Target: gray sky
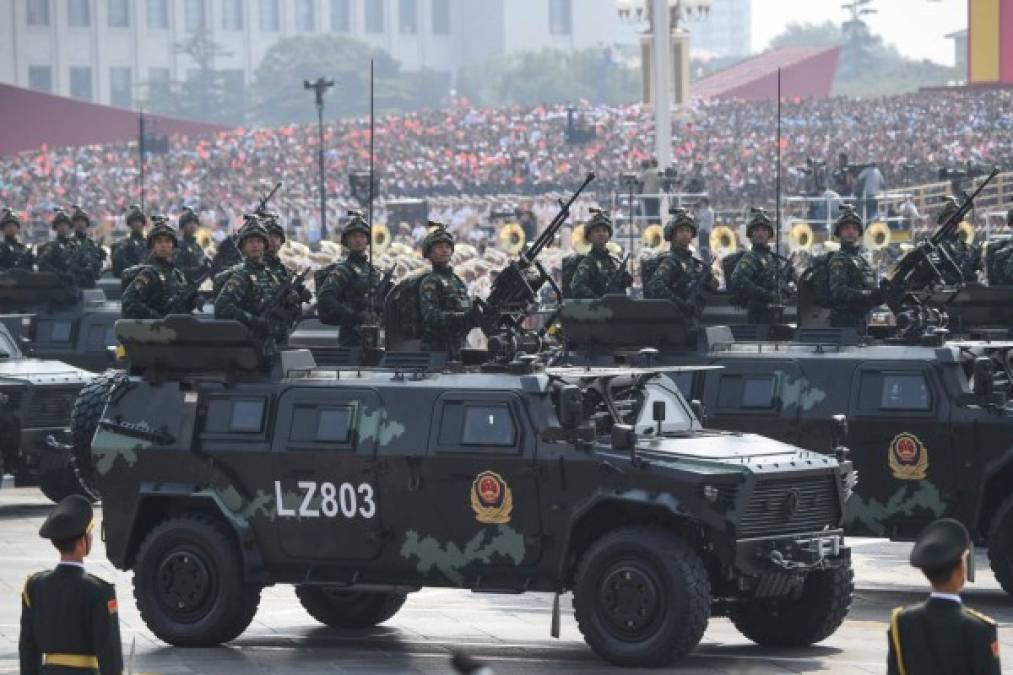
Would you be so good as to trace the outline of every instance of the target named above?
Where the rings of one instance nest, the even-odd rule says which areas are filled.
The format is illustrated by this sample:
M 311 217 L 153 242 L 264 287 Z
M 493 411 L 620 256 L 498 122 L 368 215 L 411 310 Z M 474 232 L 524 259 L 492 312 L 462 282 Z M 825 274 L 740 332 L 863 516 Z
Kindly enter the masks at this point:
M 884 41 L 895 46 L 903 54 L 911 58 L 926 58 L 939 63 L 954 65 L 953 41 L 943 37 L 948 33 L 967 27 L 967 0 L 875 0 L 873 5 L 879 12 L 865 18 L 872 32 L 883 37 Z M 780 34 L 789 22 L 820 23 L 829 20 L 839 23 L 847 14 L 840 8 L 844 0 L 752 0 L 752 41 L 754 52 L 764 51 L 771 39 Z

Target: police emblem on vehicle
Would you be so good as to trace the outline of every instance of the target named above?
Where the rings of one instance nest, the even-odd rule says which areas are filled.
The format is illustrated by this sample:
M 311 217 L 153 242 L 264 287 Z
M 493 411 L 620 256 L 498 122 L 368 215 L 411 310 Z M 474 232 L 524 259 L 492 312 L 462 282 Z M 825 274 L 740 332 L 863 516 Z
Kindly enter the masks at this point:
M 889 465 L 894 477 L 901 480 L 921 480 L 925 478 L 928 466 L 927 449 L 916 435 L 905 432 L 896 435 L 890 444 L 888 454 Z
M 478 522 L 489 524 L 504 524 L 510 521 L 513 505 L 511 489 L 505 480 L 497 473 L 490 471 L 484 471 L 476 476 L 471 487 L 471 505 Z

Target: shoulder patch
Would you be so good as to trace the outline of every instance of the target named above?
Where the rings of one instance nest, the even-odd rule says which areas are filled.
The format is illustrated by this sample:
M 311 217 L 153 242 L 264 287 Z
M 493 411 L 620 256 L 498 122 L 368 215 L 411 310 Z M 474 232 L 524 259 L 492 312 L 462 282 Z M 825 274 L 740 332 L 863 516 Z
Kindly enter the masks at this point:
M 992 627 L 996 627 L 997 623 L 994 619 L 982 613 L 968 607 L 964 606 L 963 609 L 969 615 Z

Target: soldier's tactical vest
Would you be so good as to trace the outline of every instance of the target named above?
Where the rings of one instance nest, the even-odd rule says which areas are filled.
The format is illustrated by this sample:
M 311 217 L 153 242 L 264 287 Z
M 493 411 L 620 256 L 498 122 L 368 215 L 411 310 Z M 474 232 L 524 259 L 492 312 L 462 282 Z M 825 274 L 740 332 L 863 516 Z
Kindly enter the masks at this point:
M 655 273 L 666 254 L 660 254 L 649 258 L 641 259 L 640 268 L 641 283 L 644 290 Z
M 562 284 L 561 288 L 564 298 L 572 297 L 572 279 L 581 261 L 584 259 L 585 255 L 575 253 L 563 258 L 561 269 L 561 278 Z
M 807 287 L 810 294 L 816 304 L 826 309 L 830 309 L 833 303 L 830 287 L 830 260 L 834 252 L 827 252 L 813 258 L 810 266 L 802 275 L 799 281 L 800 287 Z
M 385 325 L 388 331 L 393 331 L 404 339 L 420 339 L 422 335 L 422 319 L 420 297 L 420 288 L 422 280 L 430 274 L 430 270 L 424 270 L 400 281 L 390 292 L 386 298 L 384 308 Z
M 720 262 L 725 282 L 725 287 L 729 294 L 729 301 L 734 306 L 743 307 L 747 305 L 746 298 L 737 287 L 733 286 L 732 279 L 735 269 L 747 251 L 743 249 L 725 256 Z

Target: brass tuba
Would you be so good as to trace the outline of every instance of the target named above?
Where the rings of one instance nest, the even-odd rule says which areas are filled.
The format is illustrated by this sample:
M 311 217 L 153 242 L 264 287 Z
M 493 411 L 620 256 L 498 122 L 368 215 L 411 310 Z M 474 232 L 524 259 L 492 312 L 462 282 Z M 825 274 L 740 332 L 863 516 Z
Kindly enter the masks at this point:
M 501 227 L 497 237 L 498 243 L 498 247 L 503 251 L 512 255 L 518 255 L 524 248 L 526 237 L 523 229 L 518 223 L 507 223 Z
M 571 246 L 575 252 L 582 255 L 587 253 L 591 248 L 591 244 L 585 239 L 585 227 L 583 224 L 575 227 L 572 231 L 570 237 Z
M 664 243 L 664 237 L 662 225 L 656 223 L 649 226 L 642 232 L 642 244 L 644 248 L 651 249 L 660 249 Z
M 961 221 L 961 222 L 956 229 L 966 246 L 971 246 L 975 239 L 976 234 L 972 225 L 966 221 Z
M 386 224 L 374 224 L 371 229 L 373 250 L 375 254 L 383 254 L 389 246 L 391 242 L 390 232 Z
M 878 251 L 888 246 L 891 240 L 891 233 L 887 224 L 881 221 L 877 221 L 870 224 L 864 233 L 863 238 L 865 247 L 873 251 Z
M 730 227 L 723 225 L 715 226 L 710 234 L 709 241 L 710 248 L 716 257 L 721 258 L 731 253 L 734 253 L 738 248 L 738 238 L 736 232 Z
M 814 235 L 811 226 L 806 222 L 799 222 L 794 225 L 789 232 L 788 237 L 788 248 L 792 251 L 808 251 L 812 248 L 814 241 Z

